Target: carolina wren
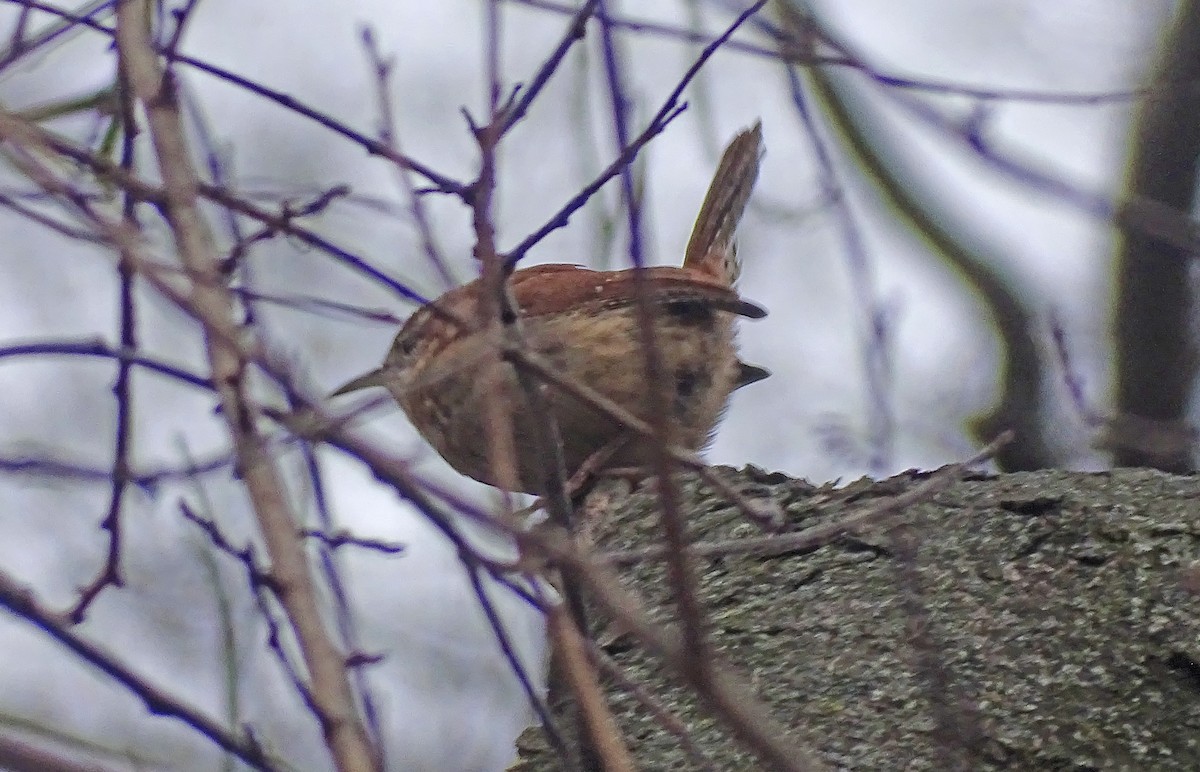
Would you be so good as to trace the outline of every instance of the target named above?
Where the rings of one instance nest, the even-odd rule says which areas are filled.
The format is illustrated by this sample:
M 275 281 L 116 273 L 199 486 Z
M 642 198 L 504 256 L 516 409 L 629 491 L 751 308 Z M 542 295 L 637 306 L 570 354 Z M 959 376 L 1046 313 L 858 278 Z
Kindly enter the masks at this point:
M 541 265 L 514 271 L 508 284 L 528 347 L 567 376 L 594 389 L 644 420 L 648 417 L 647 388 L 666 389 L 674 443 L 698 451 L 709 443 L 732 390 L 768 377 L 767 370 L 739 361 L 735 344 L 734 317 L 762 318 L 766 310 L 738 296 L 733 287 L 741 269 L 733 237 L 757 176 L 761 148 L 761 123 L 739 133 L 726 148 L 694 225 L 682 267 L 652 267 L 643 269 L 643 292 L 650 311 L 666 383 L 648 384 L 646 379 L 635 287 L 635 269 L 596 271 L 569 264 Z M 382 366 L 342 386 L 334 395 L 372 386 L 385 386 L 423 436 L 458 472 L 492 485 L 499 484 L 488 460 L 485 400 L 502 398 L 510 400 L 520 482 L 517 491 L 543 494 L 542 458 L 536 451 L 537 423 L 511 365 L 502 363 L 499 377 L 488 377 L 481 366 L 482 354 L 496 339 L 478 329 L 476 307 L 482 283 L 477 280 L 448 292 L 411 315 L 399 332 Z M 546 404 L 557 422 L 568 474 L 574 473 L 590 456 L 629 433 L 623 426 L 576 398 L 550 386 L 545 393 Z M 609 467 L 641 466 L 649 462 L 649 439 L 631 436 L 607 461 Z

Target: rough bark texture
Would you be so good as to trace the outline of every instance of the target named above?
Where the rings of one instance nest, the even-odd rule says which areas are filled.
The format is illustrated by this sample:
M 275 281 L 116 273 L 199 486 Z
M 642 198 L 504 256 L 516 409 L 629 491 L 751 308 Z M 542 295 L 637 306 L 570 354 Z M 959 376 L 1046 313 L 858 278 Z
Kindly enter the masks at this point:
M 971 730 L 954 741 L 972 769 L 1200 769 L 1200 479 L 1130 468 L 1097 475 L 1052 471 L 995 476 L 969 475 L 898 517 L 919 531 L 919 589 L 940 670 L 950 678 L 949 702 Z M 936 724 L 927 677 L 919 677 L 897 566 L 885 527 L 804 553 L 699 559 L 702 598 L 717 648 L 789 728 L 833 768 L 863 770 L 940 769 L 946 756 L 934 739 Z M 828 522 L 918 484 L 921 474 L 833 490 L 752 469 L 725 472 L 742 490 L 778 501 L 795 529 Z M 600 632 L 606 651 L 665 703 L 687 727 L 716 770 L 762 768 L 721 730 L 671 674 L 646 659 L 626 636 Z M 700 765 L 628 695 L 610 689 L 610 704 L 639 763 L 646 770 L 694 769 Z M 733 509 L 690 477 L 684 484 L 694 540 L 706 542 L 761 535 Z M 658 543 L 653 496 L 643 488 L 597 529 L 596 540 L 603 550 L 641 548 Z M 627 580 L 666 619 L 671 611 L 660 561 L 646 561 L 622 570 Z M 536 727 L 520 738 L 520 771 L 560 769 Z

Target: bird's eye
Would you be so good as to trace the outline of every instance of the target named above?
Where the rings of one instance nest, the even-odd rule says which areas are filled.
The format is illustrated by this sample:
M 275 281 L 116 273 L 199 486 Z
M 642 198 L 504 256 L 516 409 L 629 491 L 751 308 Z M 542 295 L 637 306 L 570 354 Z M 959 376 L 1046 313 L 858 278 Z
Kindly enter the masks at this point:
M 415 336 L 401 335 L 396 339 L 395 346 L 396 350 L 404 356 L 411 356 L 417 347 L 418 341 Z

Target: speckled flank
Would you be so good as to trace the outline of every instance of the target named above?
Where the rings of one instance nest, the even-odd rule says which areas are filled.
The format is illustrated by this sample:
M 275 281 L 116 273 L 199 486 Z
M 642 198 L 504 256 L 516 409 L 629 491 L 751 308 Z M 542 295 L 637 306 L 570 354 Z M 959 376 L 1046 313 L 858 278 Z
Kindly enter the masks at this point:
M 423 436 L 464 474 L 485 481 L 491 479 L 485 444 L 484 401 L 502 395 L 514 405 L 517 444 L 534 442 L 536 424 L 524 405 L 524 396 L 510 365 L 500 365 L 501 377 L 489 381 L 480 367 L 486 352 L 483 337 L 477 333 L 453 339 L 438 363 L 442 370 L 434 371 L 428 365 L 396 369 L 386 384 Z M 709 441 L 731 392 L 738 384 L 739 364 L 727 354 L 733 339 L 733 316 L 695 303 L 676 303 L 670 313 L 659 315 L 657 344 L 663 361 L 661 388 L 666 388 L 677 443 L 698 451 Z M 629 365 L 643 357 L 635 308 L 628 307 L 588 312 L 586 321 L 571 313 L 528 319 L 523 327 L 527 340 L 548 362 L 621 405 L 629 406 L 642 420 L 647 420 L 645 369 Z M 612 420 L 552 388 L 546 393 L 563 441 L 568 472 L 580 467 L 589 454 L 622 431 Z M 638 465 L 647 462 L 645 443 L 635 443 L 612 460 L 612 465 Z M 521 469 L 526 486 L 535 490 L 540 469 Z M 407 360 L 401 351 L 393 349 L 393 365 Z

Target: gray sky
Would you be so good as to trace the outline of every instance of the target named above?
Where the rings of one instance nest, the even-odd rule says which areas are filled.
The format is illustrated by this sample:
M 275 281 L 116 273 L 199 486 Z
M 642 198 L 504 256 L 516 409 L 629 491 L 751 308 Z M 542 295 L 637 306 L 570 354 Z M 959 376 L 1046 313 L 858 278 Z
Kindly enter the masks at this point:
M 834 452 L 828 437 L 863 438 L 862 317 L 852 291 L 840 226 L 819 186 L 811 142 L 795 115 L 779 65 L 748 53 L 722 52 L 687 96 L 693 105 L 647 152 L 647 233 L 654 262 L 677 264 L 722 142 L 761 116 L 767 149 L 757 194 L 742 228 L 743 293 L 771 310 L 767 319 L 742 325 L 743 356 L 775 374 L 736 395 L 709 457 L 715 463 L 756 465 L 819 481 L 868 473 L 865 453 Z M 346 561 L 366 648 L 388 655 L 370 676 L 382 709 L 394 769 L 498 769 L 504 765 L 525 712 L 450 549 L 358 465 L 326 452 L 322 456 L 337 517 L 364 535 L 403 540 L 410 550 L 399 559 L 357 554 Z M 204 0 L 183 50 L 280 90 L 369 134 L 377 124 L 378 105 L 358 32 L 367 23 L 396 60 L 393 100 L 405 151 L 437 169 L 468 180 L 477 158 L 458 110 L 482 108 L 481 2 Z M 1175 4 L 1161 0 L 841 0 L 822 3 L 835 27 L 881 72 L 933 81 L 1055 92 L 1108 92 L 1130 88 L 1150 64 L 1158 26 Z M 201 556 L 205 542 L 178 517 L 178 498 L 201 499 L 192 485 L 129 497 L 128 587 L 105 595 L 83 630 L 215 715 L 223 715 L 223 670 L 214 586 L 233 594 L 231 618 L 246 661 L 239 662 L 244 716 L 294 759 L 320 759 L 319 735 L 262 644 L 264 633 L 237 567 L 222 559 L 215 581 Z M 951 275 L 843 163 L 851 216 L 865 243 L 877 299 L 889 313 L 896 381 L 888 396 L 898 425 L 895 455 L 883 472 L 940 465 L 969 454 L 963 420 L 987 407 L 994 395 L 996 343 Z M 960 222 L 1043 311 L 1063 317 L 1079 372 L 1097 403 L 1107 397 L 1110 228 L 1050 197 L 1000 179 L 964 149 L 885 106 L 883 115 Z M 344 140 L 255 96 L 184 68 L 184 82 L 236 172 L 238 188 L 277 199 L 348 183 L 355 194 L 307 224 L 431 297 L 444 289 L 424 262 L 392 168 Z M 498 210 L 499 244 L 507 248 L 539 225 L 615 155 L 605 96 L 594 49 L 571 59 L 502 150 Z M 147 717 L 141 705 L 20 622 L 0 615 L 0 714 L 17 714 L 122 748 L 180 748 L 177 769 L 214 768 L 215 753 L 167 720 Z M 0 343 L 31 338 L 116 336 L 113 255 L 73 243 L 0 209 Z M 61 607 L 100 565 L 106 487 L 0 475 L 0 565 Z M 102 467 L 110 462 L 114 420 L 111 365 L 44 360 L 0 363 L 0 453 L 59 456 Z M 997 102 L 986 124 L 992 146 L 1086 189 L 1109 190 L 1121 180 L 1129 105 L 1075 106 Z M 394 332 L 393 326 L 271 308 L 266 328 L 322 389 L 378 364 Z M 147 467 L 220 452 L 227 440 L 208 395 L 138 377 L 136 464 Z M 264 292 L 309 294 L 406 316 L 411 307 L 297 244 L 279 238 L 254 250 L 252 267 Z M 109 82 L 114 64 L 103 40 L 81 36 L 0 76 L 0 105 L 15 110 L 86 92 Z M 695 48 L 655 35 L 621 37 L 638 119 L 654 111 L 696 55 Z M 618 200 L 611 184 L 595 203 L 528 255 L 531 262 L 626 261 L 623 236 L 605 251 L 597 234 Z M 507 84 L 528 79 L 558 39 L 565 17 L 505 4 L 503 62 Z M 142 344 L 163 358 L 203 369 L 198 330 L 162 301 L 143 303 Z M 369 424 L 375 437 L 415 459 L 421 471 L 487 500 L 487 491 L 456 476 L 413 433 L 399 410 L 388 410 Z M 473 277 L 467 212 L 442 198 L 431 203 L 437 237 L 460 281 Z M 246 535 L 246 502 L 226 473 L 204 480 L 210 507 L 233 534 Z M 1078 466 L 1098 465 L 1079 424 L 1065 407 L 1054 440 L 1074 450 Z M 513 630 L 533 662 L 539 649 L 538 622 L 506 599 Z M 641 18 L 677 23 L 686 18 L 683 2 L 625 5 Z M 963 97 L 938 97 L 929 103 L 963 116 L 971 104 Z M 93 125 L 78 118 L 54 126 L 83 139 Z M 732 17 L 705 5 L 706 28 L 721 29 Z M 0 30 L 8 30 L 16 10 L 0 5 Z M 0 185 L 16 184 L 6 166 Z

